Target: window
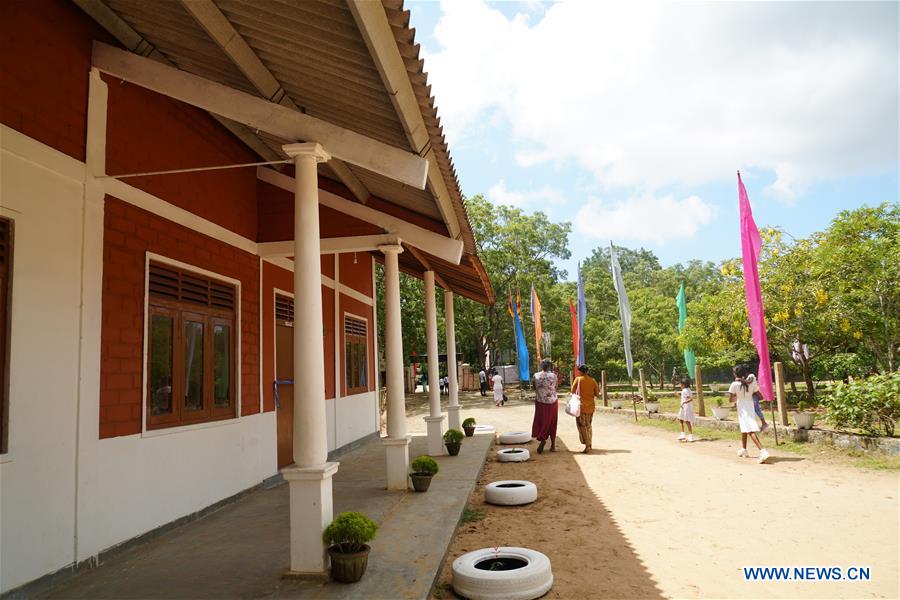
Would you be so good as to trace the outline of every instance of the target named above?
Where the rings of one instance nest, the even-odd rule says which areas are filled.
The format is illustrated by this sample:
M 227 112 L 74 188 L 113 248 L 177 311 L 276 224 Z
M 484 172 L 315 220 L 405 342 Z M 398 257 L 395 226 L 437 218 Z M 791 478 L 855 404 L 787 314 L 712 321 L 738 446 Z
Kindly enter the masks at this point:
M 151 429 L 231 418 L 236 417 L 235 382 L 235 317 L 236 289 L 233 285 L 166 265 L 151 262 L 149 276 L 147 427 Z
M 344 324 L 345 344 L 345 375 L 347 394 L 361 393 L 368 391 L 368 358 L 367 321 L 351 316 L 345 316 Z
M 10 219 L 0 218 L 0 454 L 8 452 L 9 411 L 8 374 L 10 309 L 9 305 L 11 301 L 13 239 L 13 223 Z

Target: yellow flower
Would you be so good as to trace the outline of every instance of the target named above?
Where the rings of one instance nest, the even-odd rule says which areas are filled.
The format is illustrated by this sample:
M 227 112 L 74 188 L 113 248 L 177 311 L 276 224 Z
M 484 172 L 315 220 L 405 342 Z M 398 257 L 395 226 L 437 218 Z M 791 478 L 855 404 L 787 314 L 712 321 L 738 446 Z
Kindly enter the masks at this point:
M 829 297 L 827 292 L 821 289 L 817 289 L 814 293 L 816 300 L 818 306 L 821 307 L 827 304 Z
M 858 330 L 853 333 L 853 337 L 856 339 L 861 339 L 863 336 L 862 332 Z
M 850 331 L 850 323 L 848 319 L 844 318 L 842 321 L 840 326 L 842 331 L 846 333 Z
M 794 312 L 795 316 L 800 317 L 801 317 L 803 313 L 803 309 L 801 305 L 798 304 L 798 305 L 794 307 Z

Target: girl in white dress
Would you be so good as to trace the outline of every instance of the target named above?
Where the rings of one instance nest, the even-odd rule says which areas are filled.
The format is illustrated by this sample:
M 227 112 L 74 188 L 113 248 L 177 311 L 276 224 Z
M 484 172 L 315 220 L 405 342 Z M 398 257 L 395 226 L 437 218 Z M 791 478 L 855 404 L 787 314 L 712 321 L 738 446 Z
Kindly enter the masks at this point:
M 495 373 L 492 380 L 494 400 L 495 402 L 495 406 L 501 406 L 503 403 L 504 392 L 503 389 L 503 382 L 502 378 L 499 373 Z
M 762 465 L 769 457 L 768 451 L 763 447 L 757 435 L 760 430 L 756 417 L 754 406 L 753 394 L 759 392 L 759 387 L 755 378 L 751 376 L 749 365 L 742 365 L 734 366 L 734 373 L 735 379 L 729 389 L 731 400 L 736 403 L 741 436 L 741 448 L 737 454 L 741 457 L 748 457 L 747 446 L 747 437 L 751 438 L 760 451 L 758 462 Z
M 691 381 L 689 378 L 684 378 L 681 383 L 682 385 L 680 409 L 677 418 L 680 422 L 681 426 L 681 432 L 678 437 L 678 441 L 695 442 L 692 430 L 692 424 L 694 420 L 694 416 L 692 400 Z M 688 431 L 687 437 L 685 437 L 685 425 L 687 425 Z

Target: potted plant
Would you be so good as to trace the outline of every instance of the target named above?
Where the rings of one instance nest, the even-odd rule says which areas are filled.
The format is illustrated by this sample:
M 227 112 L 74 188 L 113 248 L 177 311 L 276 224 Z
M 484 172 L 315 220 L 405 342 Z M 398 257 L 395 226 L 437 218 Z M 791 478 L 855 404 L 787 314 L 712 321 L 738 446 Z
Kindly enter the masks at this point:
M 815 413 L 806 411 L 808 404 L 804 401 L 800 401 L 797 406 L 797 412 L 794 413 L 794 419 L 796 426 L 800 429 L 812 429 L 815 419 Z
M 462 426 L 465 432 L 466 437 L 473 437 L 475 430 L 476 421 L 473 417 L 469 417 L 463 420 Z
M 622 400 L 620 394 L 613 394 L 611 398 L 611 407 L 614 409 L 622 409 Z
M 366 571 L 368 555 L 371 549 L 366 543 L 374 537 L 378 526 L 370 519 L 360 512 L 341 512 L 328 526 L 323 533 L 323 541 L 329 546 L 328 551 L 331 561 L 331 577 L 336 581 L 346 583 L 354 583 L 360 580 Z
M 659 402 L 657 397 L 655 393 L 649 391 L 645 404 L 648 414 L 657 413 L 659 412 Z
M 730 413 L 730 406 L 726 406 L 723 397 L 715 397 L 715 404 L 717 405 L 712 408 L 713 413 L 716 420 L 721 421 L 727 420 Z
M 428 490 L 433 476 L 439 471 L 438 463 L 432 458 L 428 456 L 422 455 L 413 460 L 411 464 L 412 472 L 410 475 L 415 491 L 420 492 L 424 492 Z
M 448 429 L 443 436 L 443 440 L 449 454 L 452 456 L 458 455 L 464 435 L 463 432 L 456 429 Z

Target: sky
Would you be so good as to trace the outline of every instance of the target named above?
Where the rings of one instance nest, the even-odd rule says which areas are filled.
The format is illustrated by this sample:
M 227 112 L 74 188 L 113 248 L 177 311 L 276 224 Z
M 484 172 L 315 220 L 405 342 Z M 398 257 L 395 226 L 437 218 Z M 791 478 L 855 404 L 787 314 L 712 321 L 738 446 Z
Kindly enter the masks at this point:
M 573 280 L 577 263 L 599 246 L 615 245 L 652 250 L 665 266 L 693 259 L 717 261 L 739 255 L 736 170 L 741 170 L 758 226 L 778 226 L 796 238 L 821 230 L 842 210 L 897 200 L 900 193 L 900 97 L 898 31 L 900 16 L 897 2 L 602 2 L 582 0 L 559 2 L 485 2 L 481 0 L 406 1 L 464 195 L 482 194 L 495 203 L 512 204 L 530 213 L 540 209 L 556 221 L 572 221 L 572 259 L 562 263 Z

